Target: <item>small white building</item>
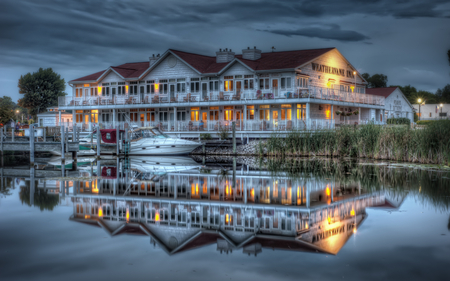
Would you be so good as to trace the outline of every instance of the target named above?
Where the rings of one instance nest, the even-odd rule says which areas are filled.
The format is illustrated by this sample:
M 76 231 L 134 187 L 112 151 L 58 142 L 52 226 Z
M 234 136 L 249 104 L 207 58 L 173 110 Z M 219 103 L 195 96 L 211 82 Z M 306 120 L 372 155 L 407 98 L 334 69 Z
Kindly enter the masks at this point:
M 49 107 L 47 108 L 47 112 L 37 114 L 38 123 L 40 127 L 50 127 L 59 126 L 60 122 L 60 121 L 67 124 L 67 123 L 71 124 L 72 122 L 73 115 L 72 114 L 72 110 L 59 110 L 59 108 L 55 106 L 56 107 Z
M 420 108 L 420 115 L 419 112 L 419 107 L 418 103 L 413 105 L 415 112 L 419 115 L 419 119 L 422 120 L 432 120 L 445 119 L 449 119 L 450 113 L 450 104 L 442 104 L 442 108 L 440 104 L 429 104 L 421 105 Z
M 370 88 L 366 89 L 366 93 L 372 95 L 383 96 L 385 99 L 385 116 L 380 117 L 384 121 L 390 118 L 409 118 L 411 121 L 411 123 L 414 122 L 414 109 L 413 107 L 402 92 L 398 87 L 386 87 L 384 88 Z

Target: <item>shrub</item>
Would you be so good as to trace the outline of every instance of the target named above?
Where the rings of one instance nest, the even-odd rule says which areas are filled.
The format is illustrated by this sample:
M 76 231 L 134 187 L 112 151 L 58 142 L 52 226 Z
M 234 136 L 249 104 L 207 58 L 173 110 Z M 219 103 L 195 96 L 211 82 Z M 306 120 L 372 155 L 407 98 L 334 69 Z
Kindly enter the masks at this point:
M 398 124 L 396 125 L 402 124 L 409 125 L 411 122 L 409 118 L 404 118 L 404 117 L 402 118 L 391 118 L 387 119 L 387 124 Z
M 438 121 L 436 120 L 421 120 L 417 121 L 417 124 L 420 125 L 428 125 L 432 123 Z
M 220 138 L 220 139 L 225 140 L 229 138 L 229 136 L 230 130 L 228 126 L 221 126 L 223 125 L 219 126 L 218 130 L 218 134 Z
M 207 133 L 202 133 L 204 134 L 200 134 L 200 139 L 203 140 L 210 140 L 212 139 L 211 134 Z

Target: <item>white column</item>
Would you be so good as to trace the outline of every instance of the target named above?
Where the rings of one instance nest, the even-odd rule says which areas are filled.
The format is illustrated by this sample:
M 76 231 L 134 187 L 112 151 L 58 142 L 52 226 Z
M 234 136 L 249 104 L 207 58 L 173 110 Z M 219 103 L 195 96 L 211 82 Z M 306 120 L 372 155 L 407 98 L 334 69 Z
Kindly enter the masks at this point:
M 174 131 L 178 131 L 177 115 L 177 107 L 174 107 Z
M 361 108 L 359 107 L 358 121 L 358 124 L 362 123 L 361 122 Z
M 58 108 L 59 120 L 58 126 L 59 125 L 61 125 L 61 112 Z
M 306 119 L 307 129 L 310 129 L 310 103 L 306 103 Z
M 241 126 L 241 129 L 246 129 L 245 127 L 247 123 L 246 120 L 247 122 L 247 105 L 244 105 L 244 115 L 242 119 L 243 120 L 245 125 Z
M 113 127 L 116 128 L 116 109 L 113 109 Z
M 333 105 L 331 105 L 331 120 L 335 119 L 334 118 L 334 112 Z
M 72 128 L 76 123 L 76 111 L 74 108 L 72 111 Z

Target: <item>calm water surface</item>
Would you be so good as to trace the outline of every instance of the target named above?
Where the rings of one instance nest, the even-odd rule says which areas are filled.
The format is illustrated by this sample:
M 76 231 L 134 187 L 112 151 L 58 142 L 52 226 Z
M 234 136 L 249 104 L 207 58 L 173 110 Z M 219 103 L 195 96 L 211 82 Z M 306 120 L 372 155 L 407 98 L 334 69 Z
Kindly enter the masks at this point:
M 377 163 L 358 163 L 354 161 L 304 160 L 286 160 L 282 162 L 262 160 L 251 166 L 230 160 L 217 163 L 201 163 L 190 158 L 136 157 L 118 162 L 114 158 L 97 163 L 90 159 L 79 159 L 78 171 L 67 171 L 63 178 L 57 159 L 37 158 L 38 168 L 32 173 L 23 167 L 3 168 L 0 204 L 0 280 L 284 280 L 315 279 L 324 280 L 448 280 L 450 273 L 450 173 L 399 167 Z

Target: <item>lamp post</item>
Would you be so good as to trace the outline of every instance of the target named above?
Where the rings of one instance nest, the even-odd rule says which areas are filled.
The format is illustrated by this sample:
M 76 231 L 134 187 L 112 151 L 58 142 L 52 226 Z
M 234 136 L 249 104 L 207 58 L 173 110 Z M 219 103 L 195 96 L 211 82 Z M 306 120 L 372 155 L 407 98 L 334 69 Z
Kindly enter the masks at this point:
M 419 107 L 419 121 L 421 116 L 420 109 L 420 108 L 422 100 L 421 98 L 418 99 Z
M 440 106 L 441 112 L 440 116 L 442 119 L 442 111 L 443 105 L 441 102 Z

